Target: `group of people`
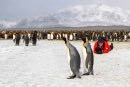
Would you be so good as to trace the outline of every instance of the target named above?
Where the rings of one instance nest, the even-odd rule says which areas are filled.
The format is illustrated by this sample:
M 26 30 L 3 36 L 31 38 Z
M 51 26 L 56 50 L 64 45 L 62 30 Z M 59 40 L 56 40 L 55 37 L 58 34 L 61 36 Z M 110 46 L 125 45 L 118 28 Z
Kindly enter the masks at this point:
M 20 40 L 21 39 L 23 39 L 23 41 L 25 44 L 25 46 L 28 46 L 30 41 L 31 41 L 33 46 L 36 46 L 37 40 L 37 31 L 35 31 L 30 35 L 27 34 L 29 33 L 25 33 L 21 36 L 23 37 L 21 37 L 20 33 L 17 33 L 13 34 L 13 40 L 16 46 L 19 46 Z
M 94 51 L 93 51 L 90 43 L 89 42 L 88 37 L 84 37 L 82 38 L 83 44 L 83 48 L 85 49 L 84 53 L 87 55 L 84 55 L 85 59 L 85 61 L 83 61 L 86 69 L 85 68 L 83 73 L 84 74 L 80 75 L 80 70 L 79 72 L 80 68 L 81 60 L 80 55 L 77 49 L 65 38 L 62 39 L 64 40 L 66 45 L 68 49 L 68 53 L 70 58 L 69 57 L 70 61 L 69 59 L 70 66 L 71 72 L 72 70 L 72 75 L 67 78 L 68 79 L 73 79 L 77 77 L 77 78 L 81 78 L 82 75 L 88 75 L 94 75 L 93 67 L 94 63 L 94 54 L 92 53 L 100 54 L 107 53 L 113 49 L 113 45 L 112 43 L 109 45 L 106 39 L 102 37 L 98 38 L 98 39 L 94 44 Z
M 107 39 L 103 37 L 99 37 L 98 40 L 95 41 L 94 48 L 94 53 L 100 54 L 107 53 L 113 49 L 113 44 L 112 42 L 109 46 L 108 41 Z

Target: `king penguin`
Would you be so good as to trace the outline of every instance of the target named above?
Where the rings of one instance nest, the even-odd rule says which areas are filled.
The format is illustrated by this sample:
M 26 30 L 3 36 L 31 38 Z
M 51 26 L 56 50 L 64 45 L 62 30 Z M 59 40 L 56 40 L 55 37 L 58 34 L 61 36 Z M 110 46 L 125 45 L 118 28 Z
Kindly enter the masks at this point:
M 69 59 L 70 64 L 70 68 L 72 72 L 72 75 L 67 78 L 68 79 L 73 79 L 77 77 L 77 78 L 81 78 L 80 73 L 79 69 L 80 71 L 80 65 L 81 59 L 79 53 L 75 47 L 70 43 L 69 42 L 66 38 L 63 38 L 63 40 L 64 40 L 67 47 L 69 51 L 69 53 L 70 61 Z
M 92 49 L 87 37 L 84 38 L 82 38 L 83 42 L 83 45 L 86 51 L 86 54 L 88 54 L 83 56 L 85 56 L 84 59 L 86 56 L 85 63 L 86 68 L 88 71 L 87 73 L 85 69 L 85 71 L 83 75 L 93 75 L 93 69 L 94 61 L 94 57 Z M 84 51 L 84 53 L 85 53 L 85 52 Z

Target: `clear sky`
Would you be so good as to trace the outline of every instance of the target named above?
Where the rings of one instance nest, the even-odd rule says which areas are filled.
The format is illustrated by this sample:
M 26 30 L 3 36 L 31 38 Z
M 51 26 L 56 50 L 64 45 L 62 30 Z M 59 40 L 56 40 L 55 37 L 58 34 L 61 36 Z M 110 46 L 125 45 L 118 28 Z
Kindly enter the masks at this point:
M 40 16 L 50 14 L 48 13 L 53 13 L 61 9 L 74 5 L 83 5 L 81 4 L 87 5 L 96 4 L 100 2 L 104 3 L 102 4 L 107 4 L 107 5 L 119 7 L 125 9 L 130 9 L 130 0 L 0 0 L 0 19 L 6 19 L 10 18 L 8 19 L 20 18 Z

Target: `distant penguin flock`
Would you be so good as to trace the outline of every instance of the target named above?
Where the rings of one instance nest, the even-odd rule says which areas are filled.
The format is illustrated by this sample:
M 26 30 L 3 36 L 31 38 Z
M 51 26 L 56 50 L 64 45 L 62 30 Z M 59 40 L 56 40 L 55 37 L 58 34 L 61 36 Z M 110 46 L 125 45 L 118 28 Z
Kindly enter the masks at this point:
M 37 41 L 38 37 L 37 35 L 37 31 L 33 31 L 35 32 L 32 32 L 32 34 L 30 34 L 26 32 L 24 32 L 24 34 L 17 33 L 13 34 L 13 41 L 17 47 L 18 46 L 19 46 L 21 38 L 22 40 L 23 38 L 23 43 L 25 43 L 25 46 L 29 46 L 29 42 L 31 41 L 33 46 L 36 46 Z

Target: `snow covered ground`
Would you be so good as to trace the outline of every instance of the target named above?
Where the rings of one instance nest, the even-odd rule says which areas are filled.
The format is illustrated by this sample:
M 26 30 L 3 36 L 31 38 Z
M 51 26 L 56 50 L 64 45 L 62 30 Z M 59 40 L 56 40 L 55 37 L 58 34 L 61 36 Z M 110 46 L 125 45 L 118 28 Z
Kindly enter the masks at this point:
M 63 41 L 52 41 L 44 40 L 38 41 L 38 42 L 37 46 L 32 46 L 31 43 L 29 47 L 25 47 L 23 43 L 18 46 L 14 46 L 14 43 L 10 40 L 0 40 L 0 87 L 130 87 L 130 42 L 115 42 L 114 45 L 114 50 L 107 54 L 100 55 L 94 54 L 95 60 L 94 69 L 95 75 L 93 76 L 84 76 L 83 75 L 81 79 L 75 79 L 69 80 L 71 79 L 66 79 L 70 74 L 70 70 L 69 65 L 67 60 L 66 49 L 65 45 Z M 77 47 L 80 53 L 81 55 L 82 53 L 81 45 L 81 41 L 72 41 L 71 43 Z M 83 65 L 81 65 L 81 73 L 83 70 Z M 81 56 L 82 59 L 82 54 Z

